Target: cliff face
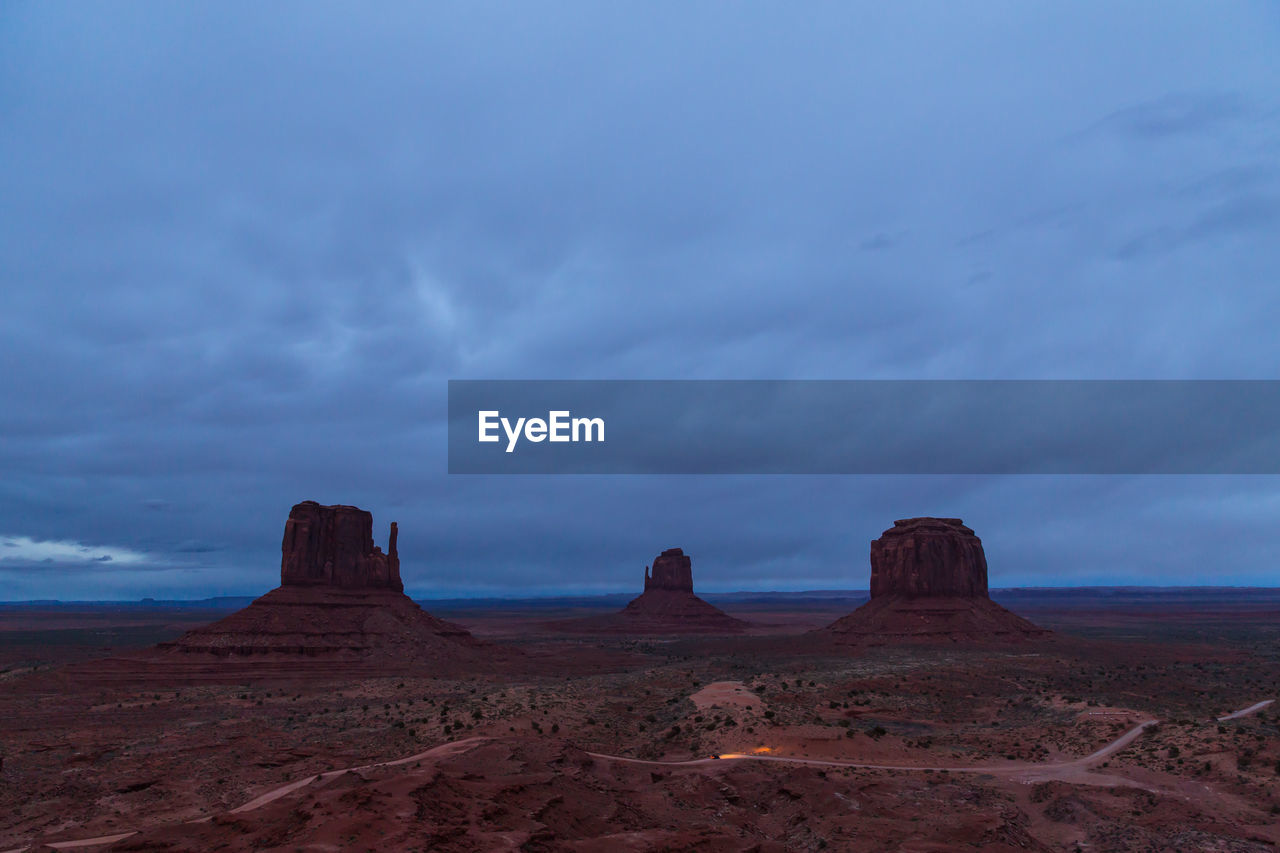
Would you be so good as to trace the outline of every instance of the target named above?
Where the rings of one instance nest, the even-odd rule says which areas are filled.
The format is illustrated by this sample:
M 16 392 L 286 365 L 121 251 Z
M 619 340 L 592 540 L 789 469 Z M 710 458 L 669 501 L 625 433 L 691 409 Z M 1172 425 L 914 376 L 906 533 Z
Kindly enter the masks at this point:
M 398 528 L 395 522 L 391 524 L 387 554 L 374 544 L 372 534 L 372 516 L 370 512 L 346 505 L 323 506 L 313 501 L 305 501 L 294 506 L 286 522 L 282 544 L 281 586 L 330 586 L 346 589 L 387 589 L 403 591 L 397 551 Z
M 894 526 L 872 542 L 870 551 L 871 571 L 870 590 L 872 598 L 887 595 L 912 597 L 949 596 L 976 598 L 988 598 L 987 565 L 981 540 L 960 519 L 922 517 L 895 521 Z
M 692 593 L 693 587 L 692 583 L 691 558 L 685 554 L 681 548 L 665 549 L 655 560 L 651 571 L 647 566 L 645 573 L 644 591 L 657 590 L 680 591 Z

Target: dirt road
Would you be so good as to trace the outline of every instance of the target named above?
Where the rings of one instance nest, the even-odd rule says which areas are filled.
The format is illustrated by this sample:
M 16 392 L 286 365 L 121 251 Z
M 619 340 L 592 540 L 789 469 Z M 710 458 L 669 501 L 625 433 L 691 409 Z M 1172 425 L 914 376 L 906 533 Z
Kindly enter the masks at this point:
M 1217 718 L 1217 721 L 1222 722 L 1244 717 L 1252 714 L 1272 704 L 1275 700 L 1268 699 L 1257 703 L 1246 708 Z
M 1082 772 L 1125 748 L 1159 720 L 1149 719 L 1138 724 L 1111 742 L 1085 757 L 1065 761 L 1034 763 L 1008 763 L 996 765 L 904 765 L 865 763 L 781 756 L 732 753 L 711 757 L 681 761 L 657 761 L 598 753 L 586 753 L 597 759 L 643 765 L 671 767 L 701 767 L 739 761 L 761 761 L 812 766 L 895 771 L 974 773 L 994 775 L 1024 775 L 1037 781 L 1052 778 L 1080 781 Z M 444 744 L 404 758 L 330 771 L 306 777 L 260 794 L 242 805 L 230 810 L 231 815 L 254 810 L 314 783 L 348 773 L 383 767 L 396 766 L 458 753 L 489 738 L 478 736 Z M 111 835 L 44 843 L 39 849 L 65 850 L 107 845 L 134 835 L 137 829 Z M 1221 717 L 1217 721 L 1232 720 L 1252 714 L 1272 704 L 1274 700 L 1267 699 Z M 24 845 L 1 853 L 26 853 L 39 848 Z M 1118 777 L 1106 777 L 1122 782 Z
M 995 765 L 917 765 L 882 764 L 783 756 L 731 753 L 706 758 L 683 761 L 667 761 L 647 760 L 589 752 L 592 757 L 637 764 L 674 767 L 700 766 L 725 761 L 761 761 L 827 767 L 903 771 L 998 774 L 1021 773 L 1030 770 L 1042 771 L 1055 768 L 1076 768 L 1090 766 L 1125 748 L 1149 726 L 1156 724 L 1158 720 L 1152 719 L 1143 722 L 1129 730 L 1114 741 L 1085 757 L 1062 762 L 1022 763 L 1011 763 Z

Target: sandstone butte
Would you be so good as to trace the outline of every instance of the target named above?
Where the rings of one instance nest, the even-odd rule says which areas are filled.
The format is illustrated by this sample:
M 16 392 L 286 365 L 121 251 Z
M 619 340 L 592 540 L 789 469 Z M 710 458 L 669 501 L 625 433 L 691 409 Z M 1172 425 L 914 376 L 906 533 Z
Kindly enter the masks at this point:
M 465 660 L 484 645 L 461 627 L 431 616 L 403 593 L 397 545 L 398 527 L 392 522 L 386 554 L 373 542 L 371 513 L 350 505 L 323 506 L 311 500 L 294 505 L 285 524 L 279 586 L 220 621 L 192 630 L 174 642 L 160 645 L 159 651 L 191 660 L 217 658 L 244 662 L 302 660 L 343 663 L 451 665 Z
M 691 558 L 680 548 L 671 548 L 663 551 L 653 562 L 652 568 L 645 566 L 643 593 L 617 613 L 557 623 L 555 627 L 563 630 L 594 633 L 659 634 L 740 633 L 748 627 L 748 623 L 730 616 L 693 593 Z
M 960 519 L 924 517 L 899 520 L 870 545 L 871 601 L 822 630 L 837 642 L 856 645 L 881 645 L 908 642 L 969 643 L 1017 641 L 1045 636 L 1049 633 L 990 600 L 988 593 L 987 564 L 981 540 Z

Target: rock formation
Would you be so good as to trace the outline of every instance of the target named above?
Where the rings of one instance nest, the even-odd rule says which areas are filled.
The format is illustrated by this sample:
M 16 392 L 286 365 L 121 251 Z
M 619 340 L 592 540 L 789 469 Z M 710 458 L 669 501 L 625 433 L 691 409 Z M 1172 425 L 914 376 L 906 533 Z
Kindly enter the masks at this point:
M 895 521 L 894 526 L 871 544 L 871 594 L 873 598 L 881 595 L 987 597 L 987 566 L 981 540 L 958 518 L 913 518 Z
M 871 601 L 822 630 L 839 642 L 866 645 L 900 642 L 960 642 L 1001 641 L 1041 636 L 1049 633 L 991 601 L 988 596 L 987 565 L 981 541 L 960 519 L 923 517 L 899 520 L 871 544 Z
M 654 561 L 652 568 L 645 566 L 643 594 L 628 603 L 622 611 L 610 615 L 555 623 L 554 628 L 578 632 L 646 634 L 721 633 L 739 633 L 747 627 L 747 623 L 730 616 L 697 596 L 693 592 L 691 560 L 679 547 L 663 551 Z
M 322 506 L 312 500 L 294 506 L 286 523 L 282 545 L 281 586 L 332 586 L 347 589 L 386 588 L 402 592 L 397 549 L 398 528 L 395 522 L 391 523 L 387 555 L 373 543 L 371 513 L 352 506 Z
M 372 514 L 351 506 L 323 506 L 310 500 L 294 506 L 286 523 L 282 544 L 281 585 L 230 616 L 193 631 L 159 648 L 168 654 L 251 661 L 305 661 L 402 666 L 453 666 L 466 661 L 473 650 L 482 645 L 464 629 L 429 615 L 403 593 L 397 549 L 398 525 L 391 523 L 387 554 L 372 542 Z
M 652 572 L 646 565 L 643 591 L 658 590 L 692 592 L 693 588 L 690 557 L 684 554 L 681 548 L 665 549 L 653 562 Z

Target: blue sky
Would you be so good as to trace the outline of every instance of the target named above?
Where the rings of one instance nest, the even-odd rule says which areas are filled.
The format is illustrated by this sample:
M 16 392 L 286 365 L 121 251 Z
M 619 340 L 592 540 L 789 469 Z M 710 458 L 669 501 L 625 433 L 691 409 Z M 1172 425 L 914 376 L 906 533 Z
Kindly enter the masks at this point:
M 1280 313 L 1280 10 L 1271 3 L 391 4 L 94 4 L 6 2 L 0 18 L 0 598 L 138 598 L 260 593 L 276 583 L 282 522 L 297 500 L 354 503 L 375 512 L 375 530 L 399 520 L 406 583 L 417 595 L 637 590 L 644 565 L 665 546 L 690 552 L 699 589 L 866 588 L 868 542 L 901 516 L 961 515 L 985 540 L 994 585 L 1280 583 L 1280 485 L 1274 477 L 449 477 L 445 472 L 445 380 L 453 378 L 1276 378 Z

